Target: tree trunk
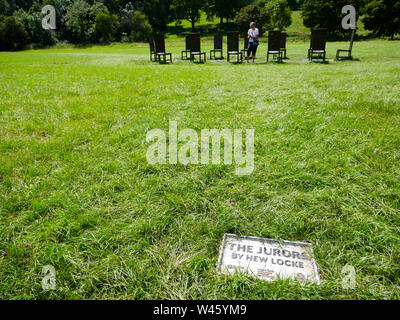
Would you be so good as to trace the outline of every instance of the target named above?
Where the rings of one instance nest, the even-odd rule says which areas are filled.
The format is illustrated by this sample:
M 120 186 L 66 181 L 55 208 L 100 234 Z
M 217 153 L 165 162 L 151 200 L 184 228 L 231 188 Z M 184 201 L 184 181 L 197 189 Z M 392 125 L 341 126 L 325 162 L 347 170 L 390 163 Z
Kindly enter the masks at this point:
M 223 17 L 220 17 L 220 23 L 222 27 L 223 24 Z
M 195 31 L 195 21 L 193 18 L 191 21 L 192 27 L 192 31 Z

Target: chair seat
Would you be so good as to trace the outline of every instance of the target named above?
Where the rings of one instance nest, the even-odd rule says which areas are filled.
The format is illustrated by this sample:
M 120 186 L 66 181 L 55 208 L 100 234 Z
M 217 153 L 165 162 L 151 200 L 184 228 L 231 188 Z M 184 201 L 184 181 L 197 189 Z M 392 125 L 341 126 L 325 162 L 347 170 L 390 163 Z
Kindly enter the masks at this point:
M 163 52 L 165 53 L 159 52 L 158 51 L 157 55 L 169 55 L 172 53 L 167 53 Z
M 240 52 L 238 51 L 230 51 L 227 53 L 232 54 L 240 54 Z
M 278 54 L 281 52 L 279 51 L 268 51 L 268 53 L 274 54 Z
M 205 54 L 205 52 L 191 52 L 192 55 L 198 55 Z
M 324 50 L 314 50 L 310 49 L 311 52 L 316 53 L 323 53 L 326 51 Z

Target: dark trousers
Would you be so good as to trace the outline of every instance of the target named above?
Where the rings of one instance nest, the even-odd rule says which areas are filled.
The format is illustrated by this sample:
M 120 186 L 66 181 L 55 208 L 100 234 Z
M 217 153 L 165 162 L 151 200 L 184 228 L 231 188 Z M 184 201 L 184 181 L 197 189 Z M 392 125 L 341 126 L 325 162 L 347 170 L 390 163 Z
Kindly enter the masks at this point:
M 251 53 L 253 57 L 254 56 L 255 56 L 257 51 L 258 45 L 254 45 L 254 43 L 253 42 L 249 42 L 249 44 L 247 52 L 247 56 L 250 56 Z

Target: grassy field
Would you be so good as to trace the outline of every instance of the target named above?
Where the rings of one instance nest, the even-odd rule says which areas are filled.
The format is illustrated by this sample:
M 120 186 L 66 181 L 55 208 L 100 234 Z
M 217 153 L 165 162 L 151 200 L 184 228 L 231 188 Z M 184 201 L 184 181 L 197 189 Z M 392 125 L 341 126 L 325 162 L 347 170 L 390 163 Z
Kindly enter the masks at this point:
M 184 299 L 399 299 L 400 191 L 400 80 L 400 41 L 368 41 L 355 43 L 354 50 L 355 61 L 337 62 L 332 60 L 338 47 L 347 47 L 347 43 L 328 43 L 329 64 L 308 63 L 306 59 L 307 43 L 288 43 L 288 60 L 283 64 L 265 63 L 265 39 L 261 44 L 256 65 L 235 65 L 223 61 L 194 64 L 177 60 L 183 43 L 175 39 L 166 43 L 175 56 L 173 65 L 158 65 L 148 61 L 148 49 L 146 44 L 98 46 L 79 49 L 68 46 L 42 50 L 0 54 L 0 251 L 9 253 L 0 257 L 0 299 L 80 299 L 84 298 L 135 299 L 163 298 Z M 226 277 L 215 272 L 219 248 L 224 232 L 279 239 L 309 241 L 313 246 L 323 284 L 306 287 L 284 281 L 267 283 L 244 276 Z M 252 175 L 241 177 L 234 175 L 234 166 L 200 165 L 149 165 L 146 160 L 146 133 L 153 128 L 167 129 L 169 120 L 177 120 L 179 128 L 255 129 L 255 169 Z M 57 273 L 57 289 L 45 292 L 41 286 L 43 265 L 53 265 Z M 343 290 L 341 268 L 347 264 L 355 266 L 357 286 L 355 290 Z M 202 48 L 209 50 L 211 42 L 206 40 Z

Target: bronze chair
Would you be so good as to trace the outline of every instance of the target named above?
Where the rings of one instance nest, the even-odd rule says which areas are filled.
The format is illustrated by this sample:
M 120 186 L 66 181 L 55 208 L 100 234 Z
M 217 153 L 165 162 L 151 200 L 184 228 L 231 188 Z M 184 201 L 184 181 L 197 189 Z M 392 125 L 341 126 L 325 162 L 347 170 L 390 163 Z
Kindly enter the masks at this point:
M 280 62 L 282 61 L 283 57 L 283 53 L 281 49 L 281 31 L 269 31 L 268 38 L 267 63 L 269 60 L 269 55 L 272 55 L 274 60 L 276 59 Z
M 287 39 L 287 33 L 282 32 L 281 35 L 281 44 L 280 49 L 283 53 L 283 59 L 287 59 L 286 41 Z
M 181 60 L 187 60 L 191 58 L 187 55 L 190 54 L 189 39 L 189 35 L 186 35 L 185 38 L 185 50 L 181 51 Z
M 165 52 L 165 40 L 164 35 L 157 35 L 155 36 L 155 40 L 156 58 L 158 62 L 159 60 L 159 63 L 167 63 L 167 58 L 169 58 L 169 60 L 172 64 L 172 54 L 170 53 Z
M 214 49 L 210 50 L 210 59 L 217 59 L 216 55 L 217 51 L 218 52 L 220 53 L 220 57 L 218 59 L 223 59 L 223 36 L 221 35 L 215 35 L 214 38 Z
M 355 37 L 356 29 L 352 29 L 350 42 L 349 49 L 338 49 L 336 55 L 336 60 L 351 60 L 352 58 L 352 51 L 354 39 Z M 341 51 L 342 52 L 346 52 L 347 54 L 347 56 L 340 56 Z
M 206 52 L 201 52 L 201 40 L 200 35 L 199 33 L 189 34 L 189 39 L 190 57 L 190 61 L 193 62 L 195 61 L 195 57 L 198 56 L 199 58 L 199 62 L 206 62 Z
M 244 46 L 242 50 L 241 49 L 243 56 L 247 56 L 248 46 L 249 48 L 249 41 L 247 33 L 244 38 Z
M 239 33 L 237 32 L 228 32 L 227 37 L 227 61 L 230 62 L 230 56 L 232 55 L 236 55 L 237 57 L 237 63 L 241 62 L 242 64 L 243 60 L 243 54 L 239 49 Z
M 308 60 L 312 61 L 314 59 L 323 59 L 324 63 L 325 62 L 326 56 L 326 47 L 327 33 L 327 29 L 320 28 L 322 29 L 313 29 L 311 35 L 310 47 L 308 51 Z
M 150 61 L 153 62 L 157 61 L 157 58 L 155 50 L 154 38 L 152 37 L 149 38 L 150 54 Z

